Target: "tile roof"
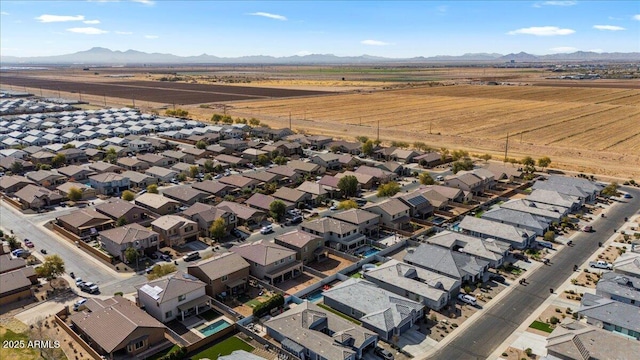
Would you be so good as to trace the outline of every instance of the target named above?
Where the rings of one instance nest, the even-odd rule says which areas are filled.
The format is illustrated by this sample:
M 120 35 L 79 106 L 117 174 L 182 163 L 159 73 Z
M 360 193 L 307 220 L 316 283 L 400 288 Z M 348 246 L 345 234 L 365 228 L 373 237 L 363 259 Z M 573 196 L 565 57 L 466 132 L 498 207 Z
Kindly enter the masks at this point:
M 535 236 L 535 233 L 531 230 L 519 228 L 512 225 L 500 223 L 493 221 L 472 216 L 465 216 L 459 224 L 459 228 L 463 230 L 482 234 L 488 237 L 494 238 L 498 240 L 506 241 L 517 244 L 521 244 L 525 242 L 530 238 Z
M 341 235 L 342 234 L 346 234 L 357 230 L 356 226 L 350 223 L 343 221 L 326 217 L 318 219 L 304 222 L 301 226 L 302 229 L 309 229 L 317 232 L 321 234 L 325 234 L 330 232 Z
M 223 201 L 215 206 L 217 207 L 233 213 L 240 219 L 247 220 L 254 216 L 258 214 L 264 214 L 264 212 L 244 205 L 233 202 L 227 201 Z
M 256 242 L 233 246 L 230 251 L 238 254 L 248 261 L 255 262 L 262 266 L 266 266 L 283 259 L 296 256 L 296 252 L 279 245 L 263 241 L 256 241 Z
M 92 221 L 97 220 L 101 224 L 105 224 L 113 222 L 112 219 L 92 209 L 82 209 L 73 212 L 69 214 L 61 216 L 57 218 L 58 220 L 66 223 L 76 228 L 81 228 Z
M 296 230 L 279 235 L 275 236 L 275 240 L 284 243 L 289 244 L 297 248 L 302 248 L 311 242 L 316 241 L 322 239 L 315 235 L 306 232 L 301 230 L 296 229 Z
M 159 228 L 163 230 L 169 230 L 177 226 L 182 227 L 188 225 L 193 225 L 197 227 L 197 223 L 193 221 L 177 215 L 165 215 L 158 218 L 151 223 L 151 225 Z
M 160 304 L 168 302 L 181 296 L 205 288 L 206 284 L 200 280 L 188 274 L 178 271 L 178 272 L 136 287 L 138 290 L 146 293 L 145 289 L 152 288 L 158 288 L 162 290 L 149 295 L 153 297 L 156 293 L 159 297 L 155 300 Z
M 228 275 L 243 269 L 247 269 L 251 266 L 243 257 L 236 253 L 232 252 L 228 252 L 217 256 L 201 261 L 194 265 L 190 265 L 189 268 L 199 268 L 208 278 L 212 280 L 221 278 L 223 276 Z
M 144 205 L 153 209 L 157 209 L 169 203 L 177 205 L 179 204 L 179 202 L 165 197 L 159 194 L 146 193 L 141 195 L 140 195 L 135 199 L 135 203 Z
M 191 206 L 182 212 L 182 215 L 192 218 L 196 214 L 200 216 L 206 222 L 212 222 L 217 219 L 224 216 L 225 214 L 229 214 L 229 212 L 225 210 L 218 208 L 214 206 L 202 203 L 196 203 Z
M 581 315 L 590 318 L 616 326 L 635 331 L 640 333 L 640 307 L 601 297 L 593 294 L 585 293 L 581 301 L 581 305 L 577 312 Z
M 380 215 L 369 212 L 365 210 L 359 209 L 349 209 L 341 212 L 329 215 L 332 218 L 350 223 L 356 225 L 366 224 L 366 222 L 378 219 Z
M 100 232 L 100 236 L 108 239 L 117 244 L 134 243 L 135 241 L 139 241 L 147 239 L 153 236 L 158 236 L 157 233 L 142 226 L 136 223 L 131 223 L 133 224 L 126 225 L 112 229 L 105 230 Z

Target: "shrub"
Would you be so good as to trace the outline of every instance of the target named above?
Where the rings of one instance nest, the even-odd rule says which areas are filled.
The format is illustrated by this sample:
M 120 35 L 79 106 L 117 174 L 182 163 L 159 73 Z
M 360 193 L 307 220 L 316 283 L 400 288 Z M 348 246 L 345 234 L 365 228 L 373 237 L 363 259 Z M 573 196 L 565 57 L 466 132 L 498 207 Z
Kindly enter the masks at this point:
M 502 354 L 503 357 L 508 357 L 508 353 L 504 352 Z
M 284 305 L 284 297 L 280 294 L 276 294 L 264 303 L 259 304 L 253 308 L 253 315 L 257 317 L 261 317 L 269 313 L 273 309 L 278 307 Z
M 533 353 L 531 348 L 526 348 L 524 351 L 526 355 L 530 357 Z
M 554 325 L 560 322 L 560 321 L 557 317 L 553 316 L 549 319 L 549 323 L 553 325 Z
M 115 291 L 114 296 L 123 296 L 123 292 L 116 292 Z

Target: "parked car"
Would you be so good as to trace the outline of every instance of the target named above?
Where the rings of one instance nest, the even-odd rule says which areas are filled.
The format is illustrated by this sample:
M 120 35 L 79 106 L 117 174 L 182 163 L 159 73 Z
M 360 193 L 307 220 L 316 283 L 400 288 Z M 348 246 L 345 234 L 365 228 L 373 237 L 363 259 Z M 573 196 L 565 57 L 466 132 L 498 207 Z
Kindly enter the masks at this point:
M 303 217 L 299 215 L 298 215 L 296 216 L 295 216 L 286 222 L 286 225 L 292 225 L 301 223 L 303 221 Z
M 500 275 L 496 275 L 494 274 L 490 276 L 490 280 L 492 280 L 499 283 L 505 283 L 505 281 L 506 281 L 504 277 Z
M 605 261 L 599 260 L 600 261 L 590 262 L 589 265 L 591 268 L 595 268 L 611 270 L 613 269 L 613 264 Z
M 85 305 L 87 301 L 87 299 L 86 298 L 82 298 L 74 303 L 73 308 L 74 311 L 79 311 L 85 308 L 86 307 Z
M 153 269 L 158 265 L 153 264 L 155 265 L 153 265 L 149 267 L 144 271 L 148 274 L 149 274 L 153 272 Z
M 387 360 L 393 360 L 394 358 L 393 354 L 389 351 L 385 349 L 380 347 L 376 347 L 374 351 L 375 354 L 381 358 Z
M 470 295 L 466 294 L 458 294 L 458 300 L 459 300 L 470 305 L 475 306 L 477 305 L 477 299 L 474 297 Z
M 332 206 L 328 209 L 331 211 L 335 211 L 339 208 L 335 205 Z
M 172 261 L 172 260 L 171 256 L 166 254 L 160 253 L 158 253 L 158 258 L 162 260 L 168 262 Z
M 99 292 L 99 286 L 91 282 L 86 282 L 84 283 L 83 283 L 79 286 L 82 291 L 87 292 L 93 294 L 95 294 Z
M 200 256 L 199 252 L 195 251 L 187 254 L 183 256 L 183 260 L 186 261 L 192 261 L 196 260 L 200 258 Z
M 80 285 L 84 284 L 84 280 L 83 282 L 82 278 L 79 277 L 75 279 L 75 282 L 76 286 L 80 287 Z
M 538 241 L 538 245 L 541 247 L 549 249 L 554 249 L 553 244 L 549 242 L 543 241 Z
M 212 178 L 217 180 L 222 178 L 223 176 L 222 174 L 218 174 L 214 176 L 214 177 Z
M 591 225 L 588 225 L 584 227 L 583 230 L 585 232 L 592 232 L 593 230 Z
M 170 181 L 171 183 L 176 184 L 180 184 L 179 180 L 175 178 L 172 178 Z
M 27 246 L 29 248 L 33 248 L 34 246 L 34 245 L 29 239 L 25 239 L 24 242 L 25 246 Z
M 263 227 L 262 227 L 260 231 L 260 233 L 264 235 L 264 234 L 268 234 L 272 232 L 273 232 L 273 226 L 271 225 L 267 225 Z
M 17 258 L 19 257 L 26 258 L 30 255 L 30 252 L 27 250 L 19 248 L 20 249 L 16 249 L 11 252 L 12 257 Z
M 436 178 L 436 181 L 444 181 L 444 177 L 442 175 L 438 175 Z
M 628 193 L 627 193 L 622 196 L 626 199 L 630 199 L 633 197 Z

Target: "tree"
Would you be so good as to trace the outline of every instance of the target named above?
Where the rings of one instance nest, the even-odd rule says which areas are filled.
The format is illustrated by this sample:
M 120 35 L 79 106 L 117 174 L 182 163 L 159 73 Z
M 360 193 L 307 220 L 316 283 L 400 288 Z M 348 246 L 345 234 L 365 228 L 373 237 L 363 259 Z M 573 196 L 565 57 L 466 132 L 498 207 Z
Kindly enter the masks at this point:
M 122 194 L 122 199 L 126 201 L 130 201 L 134 200 L 135 196 L 136 195 L 132 192 L 128 190 L 125 190 Z
M 199 173 L 199 169 L 198 166 L 191 166 L 189 169 L 189 173 L 191 178 L 196 178 Z
M 69 189 L 68 196 L 71 201 L 78 201 L 82 199 L 82 191 L 77 187 L 72 187 Z
M 550 231 L 545 232 L 543 237 L 545 241 L 550 242 L 554 241 L 555 237 L 555 233 L 553 231 L 549 230 Z
M 342 201 L 338 204 L 337 208 L 341 210 L 345 210 L 357 208 L 359 207 L 357 203 L 353 200 L 350 199 Z
M 390 182 L 379 186 L 377 194 L 378 197 L 388 197 L 392 196 L 396 194 L 401 190 L 400 185 L 396 182 Z
M 275 220 L 279 222 L 284 216 L 286 212 L 286 206 L 283 201 L 277 200 L 276 200 L 271 203 L 269 207 L 270 209 L 270 214 Z
M 454 150 L 452 153 L 452 159 L 455 161 L 457 161 L 461 159 L 468 158 L 469 154 L 467 151 L 461 150 Z
M 446 162 L 447 158 L 449 154 L 449 150 L 446 148 L 442 147 L 440 150 L 441 156 L 441 161 L 442 163 Z
M 278 189 L 278 184 L 275 182 L 270 182 L 266 184 L 265 183 L 264 188 L 265 194 L 267 194 L 267 195 L 275 193 Z
M 148 193 L 154 194 L 158 194 L 158 188 L 157 184 L 149 184 L 146 189 Z
M 338 188 L 343 192 L 344 196 L 348 197 L 355 196 L 358 190 L 358 185 L 359 185 L 358 181 L 356 177 L 352 175 L 348 175 L 341 178 L 338 182 Z
M 127 221 L 125 217 L 123 216 L 122 216 L 118 218 L 116 224 L 117 227 L 123 226 L 127 224 Z
M 551 163 L 552 162 L 550 158 L 546 156 L 543 157 L 538 159 L 537 162 L 538 166 L 544 169 L 548 167 Z
M 151 273 L 146 276 L 149 281 L 157 279 L 176 271 L 178 271 L 177 270 L 176 266 L 172 263 L 167 263 L 169 264 L 165 264 L 155 265 Z
M 176 177 L 177 180 L 181 181 L 185 181 L 187 178 L 186 174 L 182 173 L 179 173 Z
M 617 190 L 619 186 L 618 186 L 617 182 L 612 182 L 612 183 L 606 186 L 601 192 L 602 195 L 607 197 L 618 196 L 619 194 Z
M 452 165 L 452 172 L 455 174 L 463 170 L 472 170 L 473 168 L 473 162 L 469 159 L 465 159 L 463 160 L 454 162 Z
M 204 170 L 206 173 L 210 173 L 215 171 L 215 167 L 213 162 L 211 159 L 207 159 L 204 164 Z
M 11 165 L 11 170 L 13 174 L 20 174 L 24 171 L 24 167 L 21 161 L 14 161 Z
M 113 148 L 109 148 L 106 153 L 105 156 L 104 160 L 109 163 L 115 164 L 118 158 L 116 150 Z
M 404 148 L 408 148 L 410 146 L 409 143 L 402 141 L 392 141 L 391 144 L 391 146 L 395 147 Z
M 532 173 L 535 172 L 535 163 L 534 159 L 530 156 L 527 156 L 521 160 L 521 162 L 524 166 L 524 172 L 528 173 Z
M 492 160 L 492 155 L 488 154 L 485 153 L 485 154 L 479 156 L 479 158 L 485 161 L 486 162 L 488 162 L 491 158 Z
M 233 119 L 232 117 L 228 115 L 224 115 L 221 120 L 222 123 L 227 124 L 233 124 Z
M 215 220 L 214 221 L 209 229 L 209 230 L 211 237 L 218 241 L 220 241 L 226 234 L 226 225 L 224 219 L 220 218 L 219 218 Z
M 257 163 L 261 165 L 261 166 L 265 166 L 269 164 L 270 161 L 268 156 L 267 156 L 263 154 L 259 155 L 257 159 Z
M 340 146 L 336 145 L 334 145 L 330 147 L 330 150 L 332 153 L 336 153 L 340 151 Z
M 77 147 L 73 144 L 65 144 L 63 147 L 63 149 L 72 149 Z
M 219 123 L 222 120 L 223 116 L 219 114 L 213 114 L 211 120 L 212 121 L 215 123 Z
M 65 164 L 66 162 L 66 156 L 63 154 L 58 154 L 56 155 L 55 155 L 51 162 L 53 167 L 59 167 Z
M 206 149 L 207 145 L 208 144 L 205 141 L 201 140 L 198 141 L 197 141 L 195 145 L 197 149 Z
M 273 162 L 278 165 L 283 165 L 287 163 L 287 159 L 285 157 L 281 156 L 278 156 L 273 159 Z
M 373 154 L 374 145 L 373 141 L 369 140 L 368 140 L 362 144 L 362 153 L 367 156 L 369 156 Z
M 358 142 L 363 143 L 365 143 L 370 139 L 366 136 L 356 136 L 355 138 Z
M 64 262 L 59 255 L 55 254 L 54 255 L 46 256 L 44 261 L 41 266 L 40 266 L 35 269 L 38 276 L 50 280 L 61 274 L 65 273 L 65 266 Z
M 420 183 L 423 185 L 431 185 L 435 184 L 435 182 L 431 175 L 427 172 L 424 172 L 419 175 L 419 177 Z
M 259 120 L 255 118 L 250 118 L 249 121 L 249 125 L 253 126 L 257 126 L 260 125 L 260 120 Z
M 125 259 L 127 263 L 132 264 L 137 261 L 138 258 L 139 260 L 139 254 L 138 250 L 133 247 L 128 247 L 125 251 L 124 253 Z
M 204 176 L 204 180 L 213 180 L 213 176 L 209 173 L 208 173 Z

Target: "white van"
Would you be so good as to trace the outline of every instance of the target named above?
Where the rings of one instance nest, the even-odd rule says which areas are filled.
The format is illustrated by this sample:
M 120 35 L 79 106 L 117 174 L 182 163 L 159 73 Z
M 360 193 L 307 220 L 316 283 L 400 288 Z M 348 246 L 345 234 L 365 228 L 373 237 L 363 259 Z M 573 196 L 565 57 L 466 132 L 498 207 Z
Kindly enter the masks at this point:
M 442 175 L 438 175 L 436 178 L 436 181 L 444 181 L 444 177 Z
M 477 299 L 474 297 L 470 295 L 466 294 L 458 294 L 458 300 L 459 300 L 470 305 L 475 306 L 477 305 Z
M 200 256 L 199 252 L 195 251 L 187 254 L 183 256 L 183 260 L 186 261 L 192 261 L 200 258 Z

